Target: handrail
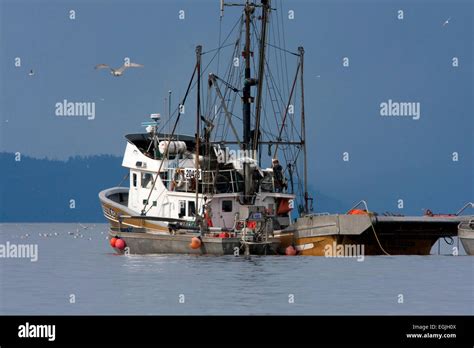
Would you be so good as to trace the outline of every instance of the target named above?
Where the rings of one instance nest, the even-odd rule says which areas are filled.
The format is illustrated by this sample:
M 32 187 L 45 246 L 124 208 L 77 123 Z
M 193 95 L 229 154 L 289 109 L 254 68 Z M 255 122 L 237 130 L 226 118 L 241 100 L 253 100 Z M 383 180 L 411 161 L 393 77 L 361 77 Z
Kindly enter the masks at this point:
M 457 216 L 459 215 L 470 206 L 470 207 L 474 209 L 474 204 L 473 202 L 469 202 L 465 204 L 455 215 Z
M 238 193 L 238 185 L 244 181 L 240 180 L 236 175 L 236 169 L 226 169 L 218 171 L 221 173 L 229 173 L 229 184 L 232 190 L 232 193 Z M 198 180 L 200 185 L 204 186 L 202 187 L 213 185 L 216 175 L 215 171 L 211 170 L 201 170 L 201 179 Z M 166 183 L 165 187 L 169 187 L 174 180 L 174 175 L 177 168 L 166 168 L 172 174 L 165 179 L 160 176 L 161 181 L 165 184 Z M 192 178 L 188 177 L 184 177 L 183 183 L 185 184 L 183 189 L 177 190 L 180 192 L 192 193 L 195 192 L 195 189 L 190 189 L 190 185 L 192 182 Z M 210 174 L 210 181 L 204 180 L 206 174 Z M 187 168 L 179 168 L 182 169 L 189 169 Z
M 315 212 L 311 213 L 304 216 L 327 216 L 331 214 L 328 212 Z
M 458 224 L 458 228 L 461 229 L 459 228 L 464 228 L 464 226 L 466 226 L 470 228 L 470 229 L 474 229 L 474 219 L 471 219 L 467 221 L 463 221 Z
M 369 212 L 367 204 L 365 200 L 360 200 L 359 202 L 346 212 L 346 214 L 348 213 L 360 205 L 363 204 L 367 212 Z

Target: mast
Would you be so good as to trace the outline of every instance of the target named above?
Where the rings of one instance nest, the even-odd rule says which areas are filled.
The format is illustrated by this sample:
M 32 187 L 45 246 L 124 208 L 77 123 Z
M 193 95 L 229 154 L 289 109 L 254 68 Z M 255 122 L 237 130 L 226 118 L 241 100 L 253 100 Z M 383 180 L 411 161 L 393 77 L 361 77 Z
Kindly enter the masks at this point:
M 257 92 L 256 105 L 256 114 L 255 129 L 253 143 L 253 150 L 256 151 L 258 147 L 258 143 L 260 138 L 260 118 L 261 114 L 262 94 L 264 74 L 265 60 L 266 40 L 268 19 L 268 15 L 271 9 L 270 5 L 269 0 L 261 0 L 262 5 L 261 28 L 261 33 L 259 51 L 259 59 Z
M 197 89 L 197 100 L 196 131 L 196 141 L 195 164 L 195 175 L 194 175 L 196 195 L 195 198 L 195 215 L 196 219 L 198 218 L 199 206 L 198 208 L 199 198 L 199 166 L 200 144 L 200 122 L 201 118 L 200 101 L 201 74 L 201 60 L 202 46 L 198 45 L 196 48 L 196 55 Z
M 254 10 L 254 6 L 247 1 L 245 5 L 244 13 L 245 15 L 245 47 L 243 52 L 243 56 L 245 60 L 245 65 L 243 95 L 243 145 L 247 151 L 250 147 L 251 114 L 250 108 L 252 100 L 251 93 L 251 56 L 252 52 L 250 50 L 251 39 L 250 38 L 250 17 Z
M 298 49 L 300 57 L 300 75 L 301 97 L 301 137 L 303 150 L 304 172 L 304 211 L 306 214 L 309 213 L 309 209 L 308 205 L 309 197 L 307 186 L 307 151 L 306 144 L 305 121 L 304 96 L 304 82 L 303 78 L 304 72 L 304 49 L 301 45 Z
M 305 181 L 304 185 L 305 197 L 305 210 L 309 210 L 308 203 L 311 199 L 308 195 L 307 188 L 306 155 L 306 149 L 304 145 L 305 140 L 305 136 L 301 134 L 301 141 L 296 142 L 282 140 L 281 136 L 287 119 L 288 112 L 296 85 L 298 77 L 303 75 L 300 72 L 302 61 L 302 47 L 300 53 L 291 53 L 296 56 L 300 56 L 300 59 L 292 86 L 288 103 L 283 116 L 283 122 L 279 130 L 278 138 L 274 141 L 267 142 L 261 140 L 261 133 L 260 129 L 263 105 L 264 92 L 263 91 L 263 83 L 265 76 L 267 42 L 269 18 L 271 10 L 271 0 L 260 0 L 260 4 L 246 0 L 244 4 L 230 3 L 226 3 L 222 0 L 221 3 L 221 17 L 225 6 L 244 6 L 244 12 L 243 16 L 244 26 L 244 48 L 241 55 L 244 59 L 244 78 L 242 92 L 242 121 L 243 127 L 242 138 L 242 142 L 226 142 L 226 144 L 238 144 L 242 150 L 252 151 L 246 155 L 252 157 L 260 163 L 260 158 L 256 154 L 259 147 L 264 144 L 272 145 L 276 145 L 273 156 L 277 156 L 279 145 L 291 145 L 302 146 L 304 150 L 305 164 Z M 257 65 L 258 75 L 256 78 L 252 78 L 251 69 L 251 59 L 253 56 L 251 49 L 251 21 L 256 8 L 262 7 L 261 17 L 261 28 L 259 42 L 259 60 Z M 244 162 L 243 167 L 244 185 L 243 204 L 251 204 L 256 189 L 250 164 Z M 251 110 L 251 105 L 254 101 L 251 92 L 251 86 L 257 86 L 255 112 L 255 127 L 252 131 Z M 304 106 L 302 112 L 302 120 L 301 131 L 305 132 L 304 117 Z M 209 142 L 219 144 L 222 142 Z M 303 80 L 300 85 L 303 87 Z M 304 95 L 301 100 L 304 102 Z
M 243 93 L 243 146 L 244 150 L 251 150 L 251 104 L 254 100 L 251 96 L 251 86 L 255 84 L 255 80 L 251 78 L 251 56 L 253 53 L 250 49 L 251 40 L 250 31 L 251 16 L 256 7 L 247 0 L 244 11 L 245 17 L 245 46 L 243 54 L 245 61 L 245 69 Z M 250 168 L 250 163 L 243 163 L 244 171 L 244 203 L 249 203 L 254 193 L 252 178 L 252 174 Z

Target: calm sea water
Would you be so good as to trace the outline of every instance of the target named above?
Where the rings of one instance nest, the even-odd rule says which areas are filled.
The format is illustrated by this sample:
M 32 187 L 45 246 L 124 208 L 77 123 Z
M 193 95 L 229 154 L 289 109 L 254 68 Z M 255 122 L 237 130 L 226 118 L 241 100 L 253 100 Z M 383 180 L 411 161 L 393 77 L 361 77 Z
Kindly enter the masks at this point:
M 0 314 L 243 314 L 470 314 L 474 314 L 474 257 L 449 255 L 452 247 L 443 242 L 441 248 L 442 255 L 420 256 L 384 256 L 368 257 L 362 262 L 347 258 L 267 256 L 258 257 L 162 255 L 132 256 L 121 256 L 114 254 L 106 239 L 107 224 L 86 224 L 87 230 L 77 224 L 0 224 L 0 243 L 38 244 L 38 260 L 0 258 Z M 401 295 L 404 303 L 398 303 Z M 437 245 L 432 252 L 437 253 Z

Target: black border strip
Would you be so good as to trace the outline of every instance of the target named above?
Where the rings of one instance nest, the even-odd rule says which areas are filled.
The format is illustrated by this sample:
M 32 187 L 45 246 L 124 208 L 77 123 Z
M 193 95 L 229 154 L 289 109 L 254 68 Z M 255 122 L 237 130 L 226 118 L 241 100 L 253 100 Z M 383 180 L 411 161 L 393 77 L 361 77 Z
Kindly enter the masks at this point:
M 0 347 L 57 345 L 110 344 L 117 345 L 124 344 L 134 346 L 147 344 L 158 345 L 194 345 L 198 344 L 217 345 L 239 344 L 244 342 L 262 345 L 271 344 L 280 344 L 294 346 L 308 345 L 313 346 L 322 344 L 333 345 L 375 344 L 379 346 L 404 344 L 430 346 L 440 345 L 473 347 L 474 339 L 473 329 L 474 323 L 473 316 L 205 316 L 17 316 L 0 316 Z M 55 325 L 55 339 L 52 343 L 46 338 L 22 338 L 18 337 L 20 325 L 28 323 L 38 325 Z M 455 334 L 456 338 L 408 338 L 407 334 Z M 427 326 L 425 331 L 412 325 Z

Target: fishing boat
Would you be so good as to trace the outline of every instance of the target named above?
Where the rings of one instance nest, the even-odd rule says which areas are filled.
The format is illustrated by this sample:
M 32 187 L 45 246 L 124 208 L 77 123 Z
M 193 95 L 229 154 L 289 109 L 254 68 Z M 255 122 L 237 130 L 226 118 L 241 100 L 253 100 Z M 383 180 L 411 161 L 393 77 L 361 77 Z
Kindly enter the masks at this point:
M 224 41 L 219 40 L 218 47 L 204 51 L 201 45 L 196 46 L 194 68 L 185 93 L 173 113 L 169 105 L 166 123 L 159 114 L 151 114 L 151 120 L 141 123 L 146 131 L 126 135 L 127 144 L 122 165 L 129 170 L 129 187 L 114 187 L 100 192 L 99 196 L 104 215 L 110 224 L 109 233 L 111 246 L 119 253 L 179 253 L 220 255 L 233 254 L 274 254 L 328 256 L 359 245 L 364 255 L 428 255 L 437 239 L 456 236 L 461 223 L 473 218 L 462 214 L 435 214 L 428 212 L 422 216 L 380 215 L 370 211 L 365 201 L 360 202 L 343 214 L 313 213 L 313 199 L 308 191 L 308 184 L 304 81 L 304 48 L 288 49 L 280 36 L 283 20 L 267 0 L 227 4 L 221 0 L 220 25 L 222 25 L 225 7 L 241 8 L 242 12 Z M 189 109 L 188 96 L 195 95 L 193 129 L 187 134 L 177 132 L 179 124 L 191 122 L 184 119 L 185 110 Z M 223 69 L 218 62 L 213 73 L 208 67 L 215 61 L 229 62 Z M 294 69 L 289 79 L 286 71 L 289 63 L 293 63 Z M 271 27 L 281 25 L 276 31 Z
M 281 252 L 282 240 L 291 243 L 293 233 L 284 231 L 292 224 L 291 213 L 297 203 L 296 185 L 303 189 L 307 207 L 309 198 L 305 184 L 294 179 L 301 172 L 299 162 L 306 160 L 304 133 L 304 106 L 300 109 L 300 117 L 295 117 L 296 82 L 303 88 L 303 71 L 304 51 L 302 47 L 291 53 L 296 65 L 294 80 L 290 89 L 281 92 L 276 86 L 276 76 L 268 69 L 273 58 L 267 55 L 268 46 L 276 47 L 280 55 L 276 57 L 281 64 L 281 52 L 288 50 L 268 42 L 269 20 L 275 10 L 265 0 L 258 3 L 247 1 L 240 4 L 221 3 L 221 22 L 225 6 L 240 7 L 243 11 L 231 31 L 235 36 L 234 41 L 219 42 L 219 48 L 204 52 L 200 44 L 195 50 L 196 62 L 185 94 L 174 113 L 168 112 L 168 124 L 162 124 L 161 114 L 152 114 L 150 121 L 144 122 L 145 132 L 126 135 L 127 144 L 122 165 L 129 170 L 129 187 L 114 187 L 100 192 L 99 197 L 104 215 L 110 223 L 109 234 L 111 245 L 116 251 L 142 254 L 153 253 L 228 254 L 274 254 Z M 177 127 L 183 120 L 188 97 L 192 93 L 196 95 L 194 135 L 178 134 Z M 218 55 L 228 54 L 230 64 L 221 75 L 202 68 L 202 59 L 213 52 L 210 62 Z M 207 86 L 207 95 L 203 103 L 203 91 Z M 264 146 L 269 152 L 263 157 Z M 304 94 L 298 99 L 304 104 Z

